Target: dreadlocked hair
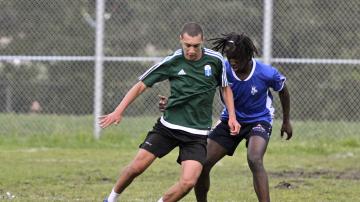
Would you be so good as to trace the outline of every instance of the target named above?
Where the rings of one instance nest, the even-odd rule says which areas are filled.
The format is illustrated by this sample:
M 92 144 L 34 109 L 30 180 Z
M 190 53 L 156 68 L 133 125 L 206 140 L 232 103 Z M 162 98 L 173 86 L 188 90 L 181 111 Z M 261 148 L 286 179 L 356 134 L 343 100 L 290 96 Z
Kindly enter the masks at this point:
M 253 55 L 258 54 L 258 51 L 253 42 L 248 36 L 243 33 L 239 34 L 238 34 L 234 32 L 230 32 L 232 33 L 225 34 L 221 34 L 223 37 L 209 39 L 208 41 L 212 41 L 213 49 L 212 47 L 213 50 L 221 52 L 222 54 L 226 54 L 227 58 L 231 58 L 244 59 L 250 60 L 255 56 Z

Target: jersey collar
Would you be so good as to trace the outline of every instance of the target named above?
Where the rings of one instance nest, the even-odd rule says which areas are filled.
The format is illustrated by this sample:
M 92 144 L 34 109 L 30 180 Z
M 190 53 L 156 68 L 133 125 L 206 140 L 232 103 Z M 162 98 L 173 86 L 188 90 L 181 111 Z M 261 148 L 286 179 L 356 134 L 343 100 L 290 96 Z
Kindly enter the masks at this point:
M 253 57 L 252 62 L 253 64 L 252 69 L 250 73 L 246 79 L 242 80 L 239 78 L 238 77 L 232 68 L 231 67 L 231 71 L 235 79 L 241 81 L 247 81 L 251 78 L 255 71 L 256 66 L 256 62 L 254 58 Z

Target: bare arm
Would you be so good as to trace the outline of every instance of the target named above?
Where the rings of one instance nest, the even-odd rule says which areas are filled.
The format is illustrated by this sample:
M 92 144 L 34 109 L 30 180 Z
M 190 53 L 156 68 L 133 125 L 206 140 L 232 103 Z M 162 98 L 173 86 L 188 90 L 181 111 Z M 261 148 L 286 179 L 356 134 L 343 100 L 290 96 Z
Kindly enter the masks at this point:
M 228 86 L 222 88 L 222 93 L 224 100 L 224 102 L 228 111 L 229 115 L 228 126 L 229 124 L 231 134 L 233 135 L 237 135 L 239 133 L 241 125 L 237 122 L 235 113 L 234 100 L 232 91 L 230 87 Z
M 162 113 L 163 112 L 165 111 L 168 99 L 167 97 L 162 95 L 158 95 L 160 100 L 159 101 L 158 106 L 159 104 L 159 109 Z
M 140 81 L 134 85 L 127 93 L 120 103 L 112 113 L 105 115 L 100 117 L 100 125 L 103 129 L 110 125 L 114 123 L 117 124 L 121 121 L 122 115 L 123 113 L 130 104 L 141 94 L 145 91 L 147 87 L 146 86 L 142 81 Z
M 279 91 L 279 96 L 281 103 L 283 114 L 283 120 L 281 130 L 281 137 L 283 137 L 284 133 L 284 131 L 287 135 L 286 141 L 287 140 L 289 140 L 292 136 L 292 127 L 290 121 L 290 95 L 286 86 L 286 84 L 280 92 Z

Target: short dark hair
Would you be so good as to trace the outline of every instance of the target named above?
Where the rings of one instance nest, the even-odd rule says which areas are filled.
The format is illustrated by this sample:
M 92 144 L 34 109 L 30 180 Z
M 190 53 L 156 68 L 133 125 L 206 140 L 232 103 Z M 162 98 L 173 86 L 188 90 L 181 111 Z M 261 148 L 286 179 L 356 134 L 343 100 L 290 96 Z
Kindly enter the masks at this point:
M 223 37 L 215 38 L 210 39 L 209 41 L 213 41 L 212 44 L 214 45 L 213 49 L 217 51 L 219 51 L 223 54 L 225 53 L 226 57 L 229 59 L 231 58 L 244 60 L 243 59 L 250 60 L 255 56 L 253 55 L 258 54 L 258 51 L 252 40 L 247 35 L 243 33 L 239 34 L 233 32 L 226 34 L 222 34 Z
M 203 38 L 203 31 L 201 26 L 197 23 L 193 22 L 188 22 L 190 23 L 185 23 L 182 28 L 180 35 L 182 36 L 186 33 L 192 37 L 198 36 L 200 33 L 202 38 Z

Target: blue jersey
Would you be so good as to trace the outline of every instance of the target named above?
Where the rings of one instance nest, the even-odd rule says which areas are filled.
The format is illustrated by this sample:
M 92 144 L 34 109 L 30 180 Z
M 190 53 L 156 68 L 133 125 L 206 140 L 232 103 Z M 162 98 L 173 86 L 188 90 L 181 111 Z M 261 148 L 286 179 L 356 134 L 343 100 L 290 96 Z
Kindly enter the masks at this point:
M 253 66 L 251 72 L 248 77 L 244 80 L 240 80 L 232 69 L 228 61 L 226 61 L 226 71 L 228 79 L 229 84 L 231 87 L 233 92 L 236 115 L 238 122 L 249 123 L 259 121 L 264 121 L 268 122 L 272 125 L 272 122 L 275 110 L 272 105 L 273 98 L 271 94 L 270 89 L 271 88 L 275 91 L 280 91 L 283 89 L 286 78 L 275 68 L 269 65 L 264 64 L 257 61 L 253 60 Z M 221 114 L 221 120 L 228 120 L 228 112 L 225 107 Z

